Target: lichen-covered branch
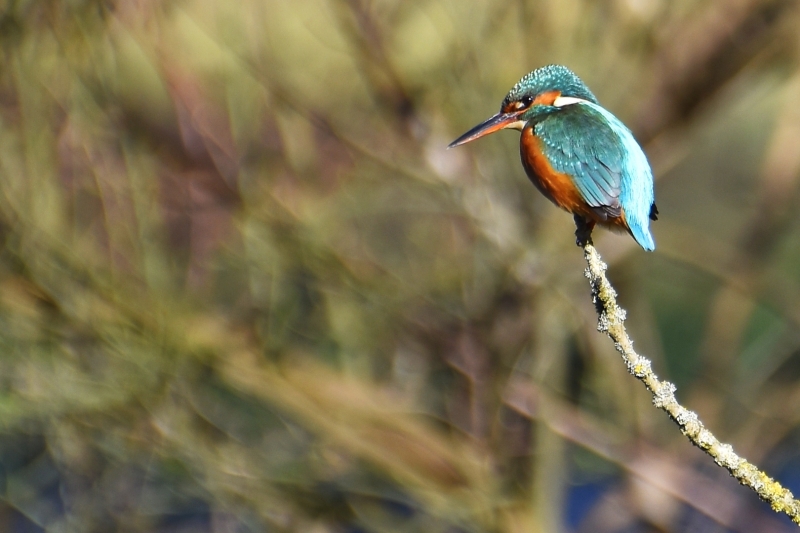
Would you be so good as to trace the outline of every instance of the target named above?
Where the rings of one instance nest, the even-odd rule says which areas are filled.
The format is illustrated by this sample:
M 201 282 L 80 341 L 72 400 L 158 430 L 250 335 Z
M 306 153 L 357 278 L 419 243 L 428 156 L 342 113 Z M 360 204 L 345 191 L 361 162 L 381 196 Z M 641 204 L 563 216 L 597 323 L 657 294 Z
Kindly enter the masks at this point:
M 691 442 L 711 456 L 717 464 L 725 468 L 743 485 L 751 488 L 776 511 L 787 514 L 796 524 L 800 525 L 800 503 L 790 491 L 755 466 L 736 454 L 729 444 L 721 443 L 702 423 L 696 414 L 680 405 L 675 398 L 676 387 L 671 383 L 659 380 L 653 371 L 649 360 L 635 352 L 624 325 L 626 312 L 617 305 L 615 291 L 605 275 L 607 266 L 591 244 L 584 244 L 584 255 L 588 265 L 585 274 L 590 281 L 593 299 L 599 315 L 598 330 L 605 333 L 612 339 L 626 364 L 629 372 L 642 382 L 652 394 L 654 405 L 666 412 L 678 425 Z

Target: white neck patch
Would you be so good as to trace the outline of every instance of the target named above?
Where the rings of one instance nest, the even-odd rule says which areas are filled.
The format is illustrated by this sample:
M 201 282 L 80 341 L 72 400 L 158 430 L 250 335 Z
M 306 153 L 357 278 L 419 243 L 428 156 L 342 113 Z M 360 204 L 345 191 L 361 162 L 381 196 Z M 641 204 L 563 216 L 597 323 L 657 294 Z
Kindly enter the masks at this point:
M 527 123 L 528 122 L 520 120 L 508 124 L 508 125 L 504 126 L 504 128 L 511 129 L 515 129 L 521 131 L 522 131 Z
M 589 103 L 587 100 L 573 97 L 568 97 L 560 96 L 555 99 L 553 105 L 556 107 L 562 107 L 575 104 L 582 103 Z

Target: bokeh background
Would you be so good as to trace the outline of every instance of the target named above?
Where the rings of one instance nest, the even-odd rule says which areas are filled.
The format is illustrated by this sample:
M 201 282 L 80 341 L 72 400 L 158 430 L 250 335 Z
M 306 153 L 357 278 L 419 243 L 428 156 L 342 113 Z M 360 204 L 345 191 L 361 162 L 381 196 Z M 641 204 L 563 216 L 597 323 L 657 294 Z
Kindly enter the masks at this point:
M 800 493 L 800 226 L 797 215 L 800 160 L 800 6 L 793 0 L 476 0 L 179 0 L 3 0 L 0 11 L 0 532 L 262 532 L 359 533 L 402 532 L 781 532 L 795 529 L 688 443 L 625 369 L 609 340 L 599 334 L 571 218 L 548 203 L 528 182 L 518 160 L 518 134 L 504 132 L 451 151 L 447 142 L 495 112 L 508 89 L 526 72 L 548 63 L 564 63 L 580 74 L 606 106 L 630 126 L 649 154 L 657 179 L 656 253 L 644 253 L 629 237 L 598 233 L 595 242 L 609 265 L 637 347 L 719 437 Z

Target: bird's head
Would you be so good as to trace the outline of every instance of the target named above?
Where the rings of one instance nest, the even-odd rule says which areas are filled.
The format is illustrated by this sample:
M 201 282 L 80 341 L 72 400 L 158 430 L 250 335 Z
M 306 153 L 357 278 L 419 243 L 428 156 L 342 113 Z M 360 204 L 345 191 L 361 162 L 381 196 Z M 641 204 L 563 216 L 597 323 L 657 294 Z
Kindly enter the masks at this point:
M 522 130 L 529 121 L 539 116 L 553 112 L 564 106 L 584 100 L 597 104 L 596 98 L 578 76 L 566 67 L 559 65 L 549 65 L 535 70 L 525 76 L 511 89 L 502 102 L 500 112 L 470 130 L 450 144 L 449 148 L 455 147 L 500 130 L 508 128 Z

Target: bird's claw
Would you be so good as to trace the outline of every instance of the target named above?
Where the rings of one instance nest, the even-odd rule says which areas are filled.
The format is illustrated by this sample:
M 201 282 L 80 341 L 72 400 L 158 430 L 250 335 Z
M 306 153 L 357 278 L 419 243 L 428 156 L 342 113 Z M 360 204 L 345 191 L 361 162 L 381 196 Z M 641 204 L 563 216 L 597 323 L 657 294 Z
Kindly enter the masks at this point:
M 576 245 L 582 248 L 588 245 L 592 245 L 593 243 L 591 235 L 595 224 L 593 221 L 588 221 L 583 217 L 579 215 L 574 215 L 574 219 L 576 226 L 575 237 L 576 235 Z

